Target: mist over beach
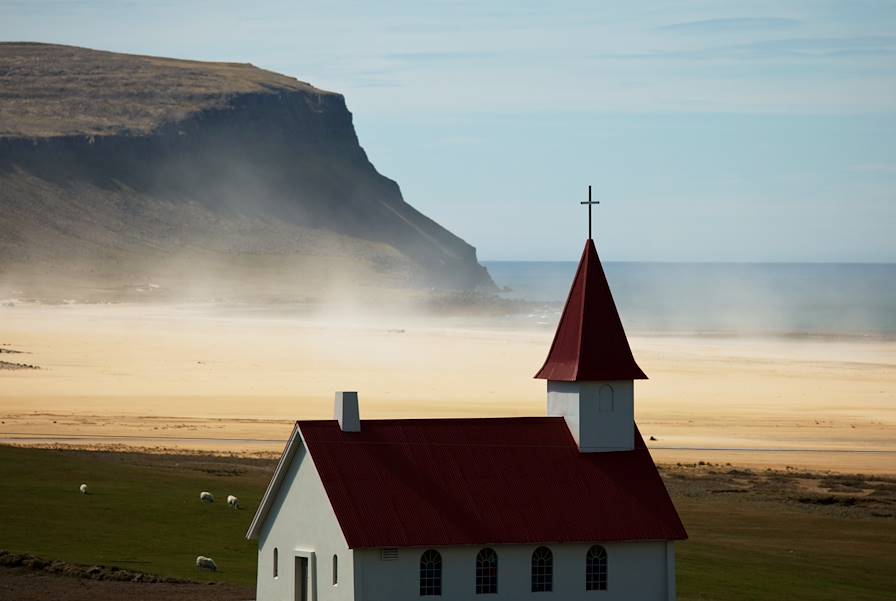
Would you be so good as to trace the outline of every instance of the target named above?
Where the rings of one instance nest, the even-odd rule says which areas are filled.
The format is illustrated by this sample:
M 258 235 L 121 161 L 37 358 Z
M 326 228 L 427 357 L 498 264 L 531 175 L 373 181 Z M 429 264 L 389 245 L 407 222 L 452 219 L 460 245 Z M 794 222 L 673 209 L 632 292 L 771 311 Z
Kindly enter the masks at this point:
M 628 332 L 641 333 L 687 333 L 786 336 L 830 336 L 891 337 L 896 335 L 896 265 L 887 263 L 736 263 L 610 262 L 603 265 Z M 497 285 L 503 289 L 502 297 L 541 304 L 544 310 L 536 316 L 539 322 L 547 323 L 558 316 L 576 266 L 576 262 L 483 261 Z
M 6 442 L 262 452 L 278 452 L 296 419 L 329 418 L 334 390 L 358 389 L 364 418 L 539 415 L 544 409 L 543 385 L 531 377 L 545 359 L 575 263 L 485 262 L 501 291 L 498 296 L 412 295 L 398 291 L 342 288 L 338 297 L 271 302 L 251 299 L 210 302 L 151 302 L 153 295 L 169 299 L 174 293 L 142 284 L 146 302 L 48 304 L 9 298 L 0 309 L 4 338 L 4 360 L 38 365 L 40 370 L 3 370 L 1 438 Z M 896 462 L 896 409 L 891 400 L 896 381 L 896 341 L 893 330 L 894 282 L 892 265 L 607 264 L 606 270 L 636 356 L 650 379 L 637 384 L 636 419 L 658 462 L 719 461 L 745 465 L 891 473 Z
M 471 293 L 351 284 L 340 277 L 327 286 L 234 288 L 225 291 L 206 275 L 203 286 L 177 290 L 178 280 L 123 285 L 113 291 L 57 286 L 45 299 L 17 297 L 14 281 L 6 280 L 0 315 L 6 364 L 33 364 L 41 369 L 2 369 L 0 440 L 10 443 L 108 448 L 129 447 L 270 454 L 279 451 L 295 419 L 329 418 L 334 390 L 358 389 L 364 418 L 539 415 L 544 409 L 544 387 L 532 377 L 545 358 L 575 270 L 576 262 L 483 261 L 499 291 Z M 605 263 L 605 269 L 634 352 L 650 379 L 637 384 L 636 418 L 658 462 L 712 461 L 762 467 L 794 467 L 850 472 L 893 473 L 896 454 L 896 268 L 893 264 Z

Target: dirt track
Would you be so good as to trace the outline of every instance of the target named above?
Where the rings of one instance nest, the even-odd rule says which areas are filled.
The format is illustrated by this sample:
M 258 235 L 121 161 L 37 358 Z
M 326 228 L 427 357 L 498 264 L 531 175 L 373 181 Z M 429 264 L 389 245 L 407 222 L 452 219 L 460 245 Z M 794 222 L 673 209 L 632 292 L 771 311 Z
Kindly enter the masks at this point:
M 51 601 L 61 599 L 68 601 L 114 601 L 118 600 L 137 601 L 244 601 L 254 598 L 255 591 L 248 588 L 219 584 L 197 584 L 141 583 L 80 579 L 17 568 L 0 568 L 0 601 Z

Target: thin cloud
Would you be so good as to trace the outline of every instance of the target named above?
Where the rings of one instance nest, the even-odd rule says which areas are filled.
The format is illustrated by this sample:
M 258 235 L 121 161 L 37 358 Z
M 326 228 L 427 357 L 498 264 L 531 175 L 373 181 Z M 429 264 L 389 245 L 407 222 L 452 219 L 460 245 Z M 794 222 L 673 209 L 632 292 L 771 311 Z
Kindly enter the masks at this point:
M 690 34 L 712 34 L 732 32 L 779 30 L 795 28 L 801 23 L 797 19 L 768 17 L 743 17 L 739 18 L 726 18 L 699 20 L 672 24 L 659 27 L 659 31 Z
M 353 83 L 353 87 L 358 88 L 397 88 L 402 87 L 402 84 L 394 80 L 378 79 L 371 79 L 365 80 L 357 80 Z
M 896 174 L 896 163 L 867 163 L 850 166 L 850 170 L 855 172 L 874 173 Z
M 443 52 L 413 52 L 395 53 L 387 55 L 386 58 L 400 60 L 410 62 L 430 62 L 453 61 L 459 61 L 473 59 L 481 59 L 494 57 L 496 53 L 486 52 L 473 52 L 451 51 Z
M 774 39 L 734 45 L 712 46 L 690 50 L 655 50 L 643 53 L 593 54 L 593 58 L 604 59 L 637 60 L 713 60 L 721 59 L 744 60 L 791 58 L 802 59 L 823 59 L 859 56 L 868 57 L 886 57 L 896 55 L 896 36 L 859 36 L 836 38 L 832 37 L 798 38 Z

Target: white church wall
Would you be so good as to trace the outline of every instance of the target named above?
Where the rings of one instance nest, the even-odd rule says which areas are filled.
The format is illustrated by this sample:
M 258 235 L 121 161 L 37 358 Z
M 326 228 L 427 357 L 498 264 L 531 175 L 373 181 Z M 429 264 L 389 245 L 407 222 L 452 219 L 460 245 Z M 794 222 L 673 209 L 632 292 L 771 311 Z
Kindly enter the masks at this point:
M 603 543 L 608 555 L 608 587 L 606 591 L 585 591 L 585 556 L 590 545 L 545 545 L 552 550 L 554 561 L 554 584 L 552 592 L 531 592 L 531 554 L 538 545 L 492 545 L 498 556 L 498 594 L 480 595 L 475 594 L 475 558 L 481 547 L 433 547 L 442 555 L 442 595 L 438 598 L 444 601 L 484 599 L 506 600 L 555 598 L 570 601 L 599 599 L 603 601 L 670 601 L 674 599 L 674 551 L 670 543 L 656 542 Z M 357 601 L 420 601 L 419 588 L 419 560 L 425 549 L 400 548 L 396 560 L 382 560 L 380 549 L 355 550 L 358 594 Z
M 668 601 L 675 601 L 677 597 L 676 566 L 674 545 L 675 541 L 666 541 L 666 559 L 667 581 L 667 597 Z
M 547 414 L 553 416 L 563 416 L 581 450 L 587 452 L 631 450 L 634 446 L 634 416 L 633 412 L 634 382 L 629 380 L 568 382 L 549 380 L 547 384 L 548 395 L 547 406 Z
M 296 579 L 296 557 L 305 558 L 309 569 L 307 601 L 348 601 L 354 599 L 354 570 L 352 553 L 348 547 L 317 472 L 302 441 L 259 535 L 257 601 L 296 601 L 295 583 Z M 333 585 L 333 554 L 338 558 L 338 583 Z M 276 547 L 278 558 L 278 576 L 274 578 L 274 551 Z

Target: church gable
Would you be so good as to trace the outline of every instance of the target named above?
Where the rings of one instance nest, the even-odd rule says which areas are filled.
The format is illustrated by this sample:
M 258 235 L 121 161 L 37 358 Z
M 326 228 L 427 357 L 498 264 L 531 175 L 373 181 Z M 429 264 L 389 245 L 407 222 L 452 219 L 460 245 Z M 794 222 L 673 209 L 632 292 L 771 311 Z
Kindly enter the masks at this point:
M 320 529 L 331 530 L 326 534 L 348 548 L 317 470 L 297 423 L 276 468 L 271 481 L 247 533 L 247 538 L 256 538 L 263 544 L 267 535 L 276 527 L 295 535 L 301 531 L 303 539 L 308 545 L 308 534 Z M 303 540 L 298 540 L 295 544 L 301 544 Z M 332 527 L 327 528 L 326 523 L 330 523 Z
M 247 536 L 258 539 L 258 598 L 293 598 L 298 582 L 304 582 L 305 591 L 313 591 L 323 586 L 339 584 L 333 599 L 351 599 L 354 585 L 354 558 L 346 542 L 314 463 L 301 436 L 300 429 L 296 427 L 286 447 Z

